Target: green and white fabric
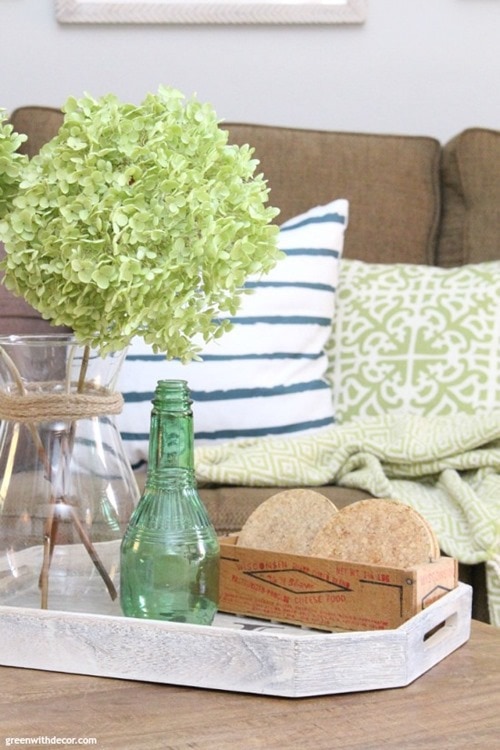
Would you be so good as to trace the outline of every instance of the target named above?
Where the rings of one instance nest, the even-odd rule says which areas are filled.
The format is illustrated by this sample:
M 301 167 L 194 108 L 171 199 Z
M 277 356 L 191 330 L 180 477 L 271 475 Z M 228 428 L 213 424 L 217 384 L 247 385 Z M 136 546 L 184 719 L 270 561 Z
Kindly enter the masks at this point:
M 486 563 L 490 617 L 493 624 L 500 627 L 500 412 L 484 416 L 468 415 L 442 417 L 386 416 L 329 428 L 316 435 L 299 438 L 278 438 L 197 448 L 195 458 L 199 482 L 257 486 L 288 486 L 333 484 L 365 490 L 375 496 L 395 498 L 415 508 L 432 524 L 444 552 L 467 564 Z
M 330 387 L 326 377 L 328 361 L 324 348 L 330 336 L 334 312 L 339 263 L 348 219 L 348 201 L 336 200 L 326 205 L 316 207 L 280 226 L 279 246 L 285 255 L 266 277 L 252 278 L 247 285 L 251 293 L 244 296 L 239 310 L 232 320 L 234 327 L 220 338 L 207 345 L 201 353 L 202 360 L 185 365 L 177 361 L 167 361 L 163 355 L 157 355 L 140 339 L 133 341 L 122 369 L 119 387 L 124 396 L 125 406 L 118 422 L 128 456 L 135 467 L 147 459 L 151 401 L 157 381 L 161 379 L 186 379 L 192 394 L 196 444 L 209 443 L 268 435 L 302 434 L 332 425 L 334 418 Z
M 500 262 L 495 261 L 449 269 L 407 264 L 373 264 L 344 259 L 341 263 L 334 329 L 328 348 L 336 420 L 341 422 L 389 413 L 407 413 L 425 415 L 470 414 L 500 409 Z

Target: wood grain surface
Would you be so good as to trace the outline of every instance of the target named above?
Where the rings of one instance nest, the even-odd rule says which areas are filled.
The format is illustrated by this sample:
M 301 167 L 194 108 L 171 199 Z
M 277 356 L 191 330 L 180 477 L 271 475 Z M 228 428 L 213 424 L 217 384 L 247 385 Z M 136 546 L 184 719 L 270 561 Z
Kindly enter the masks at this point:
M 278 698 L 20 669 L 0 667 L 0 746 L 16 746 L 14 738 L 56 738 L 58 745 L 44 742 L 43 747 L 68 747 L 83 746 L 58 742 L 62 738 L 95 738 L 95 744 L 82 745 L 100 750 L 154 750 L 334 750 L 437 750 L 499 747 L 500 729 L 500 630 L 474 621 L 470 641 L 406 688 L 298 699 Z

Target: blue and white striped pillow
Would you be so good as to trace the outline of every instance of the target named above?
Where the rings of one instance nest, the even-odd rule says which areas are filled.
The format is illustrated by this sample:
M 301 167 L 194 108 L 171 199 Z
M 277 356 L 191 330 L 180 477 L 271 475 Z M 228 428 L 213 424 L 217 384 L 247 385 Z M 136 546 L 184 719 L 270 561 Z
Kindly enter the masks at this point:
M 185 364 L 156 355 L 140 338 L 133 341 L 124 364 L 119 386 L 124 396 L 125 408 L 118 420 L 128 455 L 134 466 L 146 461 L 151 403 L 157 381 L 161 379 L 187 379 L 193 400 L 195 441 L 199 444 L 265 436 L 299 435 L 331 425 L 334 421 L 331 390 L 325 377 L 327 360 L 324 349 L 331 332 L 339 265 L 348 218 L 348 201 L 337 200 L 327 205 L 317 207 L 283 224 L 280 229 L 279 246 L 286 254 L 266 277 L 250 280 L 247 285 L 255 291 L 244 297 L 233 323 L 233 329 L 205 347 L 202 361 Z

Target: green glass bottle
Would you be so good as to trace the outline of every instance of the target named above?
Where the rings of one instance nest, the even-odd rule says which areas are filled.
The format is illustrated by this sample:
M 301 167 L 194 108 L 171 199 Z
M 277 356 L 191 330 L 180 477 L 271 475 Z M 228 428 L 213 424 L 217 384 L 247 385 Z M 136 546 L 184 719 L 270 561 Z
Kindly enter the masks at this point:
M 219 572 L 219 545 L 216 533 L 198 493 L 194 473 L 193 442 L 193 422 L 189 390 L 184 380 L 165 380 L 158 383 L 153 401 L 149 451 L 149 464 L 144 492 L 132 515 L 121 545 L 120 595 L 123 613 L 127 616 L 209 625 L 217 611 Z

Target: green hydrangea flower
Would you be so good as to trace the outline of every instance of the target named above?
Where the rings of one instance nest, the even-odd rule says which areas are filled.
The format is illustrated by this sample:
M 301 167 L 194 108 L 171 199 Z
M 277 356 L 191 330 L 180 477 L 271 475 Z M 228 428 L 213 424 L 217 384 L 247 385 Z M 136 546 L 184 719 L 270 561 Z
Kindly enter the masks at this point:
M 87 95 L 79 100 L 69 99 L 64 107 L 65 117 L 60 131 L 23 169 L 22 179 L 10 213 L 0 223 L 0 236 L 8 252 L 2 264 L 8 289 L 23 297 L 53 324 L 72 327 L 78 340 L 104 352 L 124 348 L 134 335 L 141 335 L 155 350 L 185 360 L 197 355 L 199 344 L 223 333 L 229 326 L 218 317 L 236 313 L 247 275 L 269 271 L 281 255 L 276 246 L 278 228 L 270 222 L 279 211 L 267 205 L 268 189 L 262 174 L 255 175 L 257 163 L 249 146 L 228 145 L 228 133 L 220 128 L 213 107 L 185 97 L 174 89 L 161 87 L 156 94 L 149 94 L 140 106 L 120 102 L 113 94 L 96 100 Z
M 7 116 L 4 110 L 0 110 L 0 219 L 11 209 L 12 201 L 17 193 L 21 177 L 21 173 L 28 160 L 27 156 L 16 153 L 22 142 L 26 140 L 26 136 L 20 135 L 14 132 L 12 125 L 6 123 Z

